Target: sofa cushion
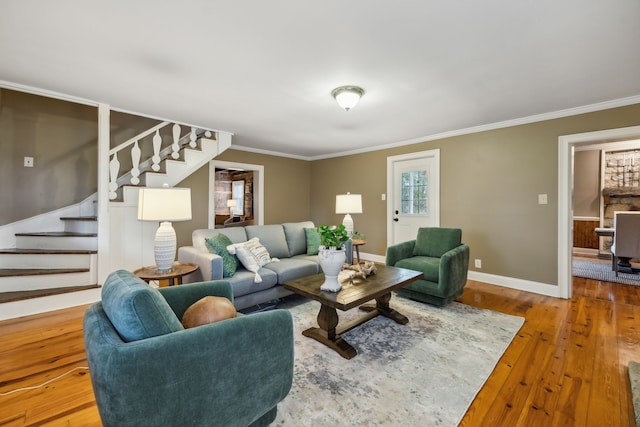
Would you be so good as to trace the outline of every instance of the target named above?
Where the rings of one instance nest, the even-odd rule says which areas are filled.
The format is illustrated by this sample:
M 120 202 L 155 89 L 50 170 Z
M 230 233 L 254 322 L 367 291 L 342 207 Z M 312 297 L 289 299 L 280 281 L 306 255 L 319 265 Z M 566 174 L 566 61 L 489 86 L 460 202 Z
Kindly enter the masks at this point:
M 319 248 L 321 241 L 320 234 L 316 228 L 305 228 L 306 246 L 306 255 L 317 255 L 319 252 Z
M 439 258 L 448 251 L 457 247 L 461 244 L 461 230 L 453 228 L 430 227 L 419 228 L 413 252 L 413 255 L 433 257 Z
M 131 272 L 124 270 L 117 270 L 108 276 L 102 288 L 102 306 L 107 316 L 120 336 L 126 341 L 130 342 L 183 330 L 182 324 L 158 290 L 151 287 Z
M 248 240 L 244 227 L 230 227 L 232 228 L 216 229 L 197 229 L 192 232 L 192 245 L 198 250 L 202 252 L 208 252 L 205 241 L 205 239 L 220 234 L 221 230 L 225 230 L 222 232 L 234 243 L 239 243 Z
M 282 284 L 288 281 L 297 279 L 301 277 L 313 275 L 319 273 L 319 264 L 307 259 L 297 258 L 287 258 L 274 263 L 270 263 L 265 266 L 265 268 L 276 272 L 278 277 L 278 283 Z
M 297 259 L 310 261 L 318 265 L 318 273 L 321 272 L 320 266 L 319 263 L 319 257 L 320 256 L 316 255 L 300 254 L 302 255 L 297 255 L 291 258 L 292 259 Z
M 289 250 L 283 227 L 282 225 L 255 225 L 251 226 L 246 226 L 245 229 L 247 236 L 247 240 L 257 237 L 259 238 L 261 244 L 265 246 L 269 253 L 272 257 L 281 258 L 289 257 Z
M 223 265 L 223 278 L 232 277 L 237 269 L 238 261 L 237 256 L 228 252 L 227 247 L 234 243 L 224 234 L 220 233 L 212 237 L 205 238 L 205 243 L 209 252 L 219 255 L 222 259 Z
M 258 269 L 258 272 L 261 277 L 262 281 L 258 283 L 254 282 L 254 273 L 248 271 L 242 267 L 240 267 L 234 276 L 230 281 L 232 288 L 234 300 L 239 297 L 271 288 L 277 285 L 277 274 L 272 270 L 265 268 Z
M 305 222 L 287 223 L 282 224 L 284 231 L 289 251 L 289 257 L 301 254 L 307 253 L 307 240 L 305 232 L 305 228 L 314 228 L 313 222 L 309 221 L 303 221 Z

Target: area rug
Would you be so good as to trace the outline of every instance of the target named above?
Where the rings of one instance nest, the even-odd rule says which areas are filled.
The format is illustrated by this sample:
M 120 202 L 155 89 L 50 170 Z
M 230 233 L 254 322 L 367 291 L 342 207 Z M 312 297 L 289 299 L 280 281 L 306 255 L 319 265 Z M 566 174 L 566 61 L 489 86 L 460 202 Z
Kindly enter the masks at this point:
M 640 274 L 635 274 L 620 272 L 617 278 L 611 267 L 611 262 L 600 261 L 574 258 L 572 262 L 572 274 L 573 276 L 614 283 L 639 286 L 640 284 Z
M 629 376 L 632 395 L 632 399 L 635 415 L 635 422 L 637 427 L 640 427 L 640 363 L 632 361 L 630 361 L 628 365 L 628 374 Z
M 523 318 L 477 308 L 454 302 L 443 308 L 438 308 L 393 295 L 390 305 L 409 318 L 409 324 L 401 325 L 380 316 L 342 335 L 359 353 L 348 361 L 321 343 L 301 335 L 302 330 L 317 325 L 316 318 L 320 304 L 297 296 L 288 297 L 278 307 L 290 309 L 294 320 L 295 360 L 293 387 L 289 394 L 278 406 L 278 416 L 272 425 L 287 426 L 453 426 L 458 424 L 504 352 L 524 322 Z M 363 313 L 354 309 L 347 312 L 339 312 L 340 322 L 347 321 Z

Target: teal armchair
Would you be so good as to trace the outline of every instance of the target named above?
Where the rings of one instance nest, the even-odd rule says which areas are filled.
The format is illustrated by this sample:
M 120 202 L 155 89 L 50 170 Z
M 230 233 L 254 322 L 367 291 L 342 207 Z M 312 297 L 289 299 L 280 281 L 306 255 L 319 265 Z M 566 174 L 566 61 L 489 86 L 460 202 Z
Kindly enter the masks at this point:
M 436 228 L 420 228 L 416 239 L 400 243 L 389 247 L 386 254 L 386 265 L 400 267 L 422 272 L 424 277 L 398 290 L 397 293 L 412 299 L 440 306 L 446 305 L 461 295 L 467 280 L 469 257 L 469 246 L 461 242 L 461 230 L 454 228 Z
M 232 300 L 232 289 L 227 281 L 211 281 L 158 289 L 152 288 L 129 272 L 121 270 L 110 274 L 102 288 L 102 301 L 91 305 L 84 316 L 84 338 L 92 385 L 101 418 L 104 426 L 266 426 L 276 418 L 277 405 L 290 391 L 293 375 L 293 331 L 291 314 L 284 309 L 238 317 L 185 330 L 179 322 L 187 308 L 204 296 L 221 296 Z

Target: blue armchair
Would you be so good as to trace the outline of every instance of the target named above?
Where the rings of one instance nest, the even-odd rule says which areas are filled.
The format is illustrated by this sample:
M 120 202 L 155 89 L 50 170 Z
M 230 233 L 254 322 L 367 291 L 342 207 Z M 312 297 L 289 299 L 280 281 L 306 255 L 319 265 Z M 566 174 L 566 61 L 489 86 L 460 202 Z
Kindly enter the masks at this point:
M 238 317 L 185 330 L 179 320 L 190 305 L 207 295 L 222 296 L 232 300 L 232 289 L 227 281 L 204 282 L 158 289 L 152 288 L 131 273 L 121 270 L 110 274 L 103 287 L 102 300 L 88 308 L 84 318 L 84 337 L 91 379 L 101 419 L 105 426 L 143 426 L 147 425 L 188 426 L 266 426 L 276 418 L 277 404 L 289 393 L 293 375 L 293 332 L 291 315 L 285 309 Z
M 386 265 L 400 267 L 422 272 L 424 277 L 398 290 L 398 294 L 417 300 L 440 306 L 446 305 L 462 294 L 467 279 L 469 258 L 469 246 L 461 242 L 461 230 L 456 228 L 420 228 L 416 239 L 388 247 L 386 255 Z

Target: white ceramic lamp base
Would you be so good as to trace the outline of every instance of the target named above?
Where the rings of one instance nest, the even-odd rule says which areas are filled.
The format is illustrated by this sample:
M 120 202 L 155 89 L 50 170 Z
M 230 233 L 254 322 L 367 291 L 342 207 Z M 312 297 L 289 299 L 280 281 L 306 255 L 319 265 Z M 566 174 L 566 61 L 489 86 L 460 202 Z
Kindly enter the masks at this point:
M 160 225 L 155 235 L 154 244 L 154 253 L 157 270 L 160 273 L 164 273 L 172 271 L 172 268 L 175 257 L 177 242 L 175 230 L 173 228 L 171 222 L 165 221 L 160 223 Z
M 352 236 L 354 229 L 354 223 L 352 218 L 350 214 L 346 214 L 344 218 L 343 219 L 342 223 L 345 227 L 346 233 L 347 231 L 348 236 Z

